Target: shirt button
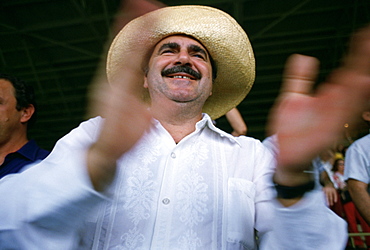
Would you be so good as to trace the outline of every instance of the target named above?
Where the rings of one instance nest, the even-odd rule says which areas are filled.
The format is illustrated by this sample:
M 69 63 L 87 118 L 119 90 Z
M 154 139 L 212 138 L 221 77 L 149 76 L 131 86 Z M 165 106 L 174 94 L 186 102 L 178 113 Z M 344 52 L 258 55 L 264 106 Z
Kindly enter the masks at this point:
M 173 152 L 172 151 L 171 156 L 172 158 L 176 158 L 176 154 Z
M 170 199 L 166 198 L 165 197 L 162 201 L 162 202 L 164 205 L 168 205 L 170 203 Z

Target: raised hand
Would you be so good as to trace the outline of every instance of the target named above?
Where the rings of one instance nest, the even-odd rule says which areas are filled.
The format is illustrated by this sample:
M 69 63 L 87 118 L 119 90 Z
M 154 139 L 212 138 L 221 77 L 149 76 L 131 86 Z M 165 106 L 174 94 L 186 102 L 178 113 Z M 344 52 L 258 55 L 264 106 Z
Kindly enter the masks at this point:
M 140 98 L 141 88 L 143 80 L 143 71 L 133 68 L 127 66 L 114 83 L 102 82 L 96 87 L 92 105 L 97 113 L 105 118 L 98 140 L 89 149 L 87 155 L 87 163 L 88 169 L 92 183 L 97 190 L 103 190 L 105 186 L 111 182 L 114 176 L 116 168 L 116 161 L 138 141 L 146 129 L 149 127 L 151 116 L 146 106 Z
M 348 55 L 344 58 L 343 65 L 332 73 L 327 82 L 322 84 L 314 94 L 312 88 L 317 71 L 318 63 L 315 58 L 299 55 L 294 55 L 289 58 L 286 67 L 282 90 L 277 102 L 271 113 L 269 128 L 271 133 L 277 133 L 280 152 L 278 159 L 278 166 L 274 180 L 281 184 L 290 186 L 299 185 L 307 181 L 309 176 L 302 171 L 308 167 L 311 160 L 323 150 L 331 146 L 342 133 L 345 124 L 358 117 L 370 98 L 370 26 L 353 35 Z

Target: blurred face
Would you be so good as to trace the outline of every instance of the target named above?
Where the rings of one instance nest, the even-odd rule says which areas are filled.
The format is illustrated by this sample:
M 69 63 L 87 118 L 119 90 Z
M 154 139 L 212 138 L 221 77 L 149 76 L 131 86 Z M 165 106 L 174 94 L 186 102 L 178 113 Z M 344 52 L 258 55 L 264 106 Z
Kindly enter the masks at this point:
M 14 130 L 20 125 L 22 117 L 22 111 L 18 111 L 16 108 L 17 101 L 16 101 L 14 88 L 10 82 L 4 79 L 0 79 L 0 144 L 4 143 L 11 135 Z
M 165 38 L 157 44 L 151 57 L 148 66 L 148 70 L 145 79 L 144 87 L 148 88 L 153 103 L 162 99 L 170 100 L 179 103 L 198 102 L 202 107 L 206 99 L 211 95 L 212 85 L 212 69 L 209 55 L 205 48 L 197 41 L 186 36 L 177 35 Z
M 337 163 L 338 172 L 343 173 L 344 171 L 344 160 L 338 160 Z

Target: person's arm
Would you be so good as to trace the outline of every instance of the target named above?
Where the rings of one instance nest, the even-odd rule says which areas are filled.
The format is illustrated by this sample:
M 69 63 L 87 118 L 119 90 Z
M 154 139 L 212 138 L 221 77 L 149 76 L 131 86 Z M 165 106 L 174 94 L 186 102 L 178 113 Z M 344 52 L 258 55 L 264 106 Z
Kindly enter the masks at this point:
M 367 190 L 368 186 L 369 185 L 365 183 L 354 179 L 348 179 L 347 184 L 348 189 L 352 199 L 356 206 L 356 207 L 362 216 L 369 225 L 370 225 L 370 196 Z
M 242 116 L 237 108 L 234 108 L 227 112 L 225 116 L 233 129 L 233 130 L 231 134 L 234 136 L 246 135 L 247 133 L 247 127 Z
M 330 206 L 334 205 L 338 200 L 338 193 L 334 186 L 333 182 L 331 181 L 327 172 L 326 171 L 322 171 L 320 175 L 320 182 L 322 183 L 323 187 L 323 189 L 322 189 L 325 195 L 327 203 Z
M 141 137 L 145 130 L 149 127 L 151 116 L 146 106 L 140 98 L 141 85 L 140 84 L 143 80 L 143 74 L 139 66 L 135 64 L 134 59 L 117 78 L 116 82 L 101 82 L 95 86 L 92 96 L 91 107 L 98 114 L 105 118 L 104 122 L 97 140 L 88 150 L 86 158 L 88 173 L 94 188 L 98 191 L 103 191 L 106 186 L 110 184 L 114 177 L 116 172 L 116 161 L 136 143 Z
M 280 152 L 277 159 L 277 168 L 274 177 L 274 182 L 279 185 L 290 187 L 299 187 L 312 181 L 312 176 L 307 171 L 313 158 L 325 149 L 330 147 L 343 132 L 343 124 L 353 120 L 361 113 L 370 97 L 370 53 L 370 26 L 354 35 L 347 57 L 343 61 L 343 66 L 333 72 L 328 82 L 320 86 L 313 95 L 312 86 L 316 76 L 319 61 L 311 57 L 300 55 L 294 55 L 290 57 L 287 63 L 282 91 L 278 99 L 277 105 L 273 108 L 270 123 L 270 134 L 277 134 Z M 279 199 L 282 204 L 288 206 L 300 201 L 301 196 L 294 199 Z

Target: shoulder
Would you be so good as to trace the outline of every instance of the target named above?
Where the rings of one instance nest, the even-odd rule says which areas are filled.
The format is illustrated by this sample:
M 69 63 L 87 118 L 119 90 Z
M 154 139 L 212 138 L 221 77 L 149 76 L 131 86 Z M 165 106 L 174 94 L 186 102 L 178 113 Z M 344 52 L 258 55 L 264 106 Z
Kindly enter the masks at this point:
M 370 134 L 369 134 L 365 136 L 355 141 L 355 142 L 351 144 L 347 151 L 346 155 L 350 155 L 353 151 L 362 152 L 369 152 L 368 148 L 370 147 Z

